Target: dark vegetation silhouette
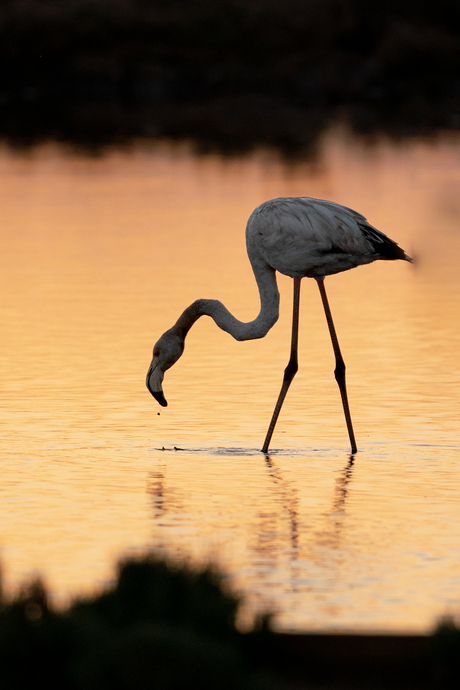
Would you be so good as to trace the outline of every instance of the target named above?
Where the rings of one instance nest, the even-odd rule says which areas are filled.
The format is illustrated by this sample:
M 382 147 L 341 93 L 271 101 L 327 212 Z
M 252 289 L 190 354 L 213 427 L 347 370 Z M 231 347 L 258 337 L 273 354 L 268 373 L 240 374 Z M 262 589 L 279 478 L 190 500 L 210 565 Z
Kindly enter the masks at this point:
M 120 562 L 114 583 L 91 597 L 77 599 L 66 611 L 57 610 L 51 603 L 44 585 L 38 580 L 25 587 L 12 599 L 2 594 L 0 602 L 0 685 L 3 690 L 29 690 L 40 687 L 74 690 L 182 690 L 189 687 L 210 690 L 295 690 L 318 688 L 325 690 L 413 689 L 451 690 L 460 686 L 460 630 L 453 619 L 443 619 L 432 636 L 352 635 L 326 634 L 285 635 L 271 632 L 269 615 L 259 616 L 250 632 L 239 632 L 235 623 L 242 600 L 225 587 L 225 578 L 213 568 L 198 570 L 150 555 Z
M 154 558 L 149 557 L 120 563 L 116 583 L 94 597 L 78 600 L 66 612 L 57 611 L 50 603 L 46 590 L 38 580 L 22 590 L 14 600 L 2 600 L 0 613 L 0 684 L 3 690 L 20 690 L 38 687 L 95 690 L 125 690 L 151 688 L 158 690 L 182 690 L 187 687 L 208 690 L 269 690 L 275 687 L 268 674 L 262 672 L 259 649 L 267 636 L 267 621 L 261 618 L 252 632 L 244 635 L 236 630 L 235 622 L 240 600 L 224 588 L 222 577 L 212 569 L 199 571 Z
M 242 0 L 14 0 L 3 0 L 0 4 L 0 135 L 19 146 L 50 138 L 90 146 L 127 142 L 134 137 L 159 137 L 192 138 L 203 146 L 227 151 L 244 150 L 264 143 L 292 154 L 309 152 L 317 137 L 334 118 L 343 117 L 356 131 L 366 133 L 382 130 L 398 136 L 460 127 L 460 0 Z

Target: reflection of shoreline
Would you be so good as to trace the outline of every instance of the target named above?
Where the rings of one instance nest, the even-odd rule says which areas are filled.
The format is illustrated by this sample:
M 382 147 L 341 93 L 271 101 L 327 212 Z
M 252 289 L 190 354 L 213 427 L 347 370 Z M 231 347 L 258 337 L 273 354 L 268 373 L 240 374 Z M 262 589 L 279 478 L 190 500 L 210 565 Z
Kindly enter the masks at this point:
M 430 104 L 428 120 L 425 109 L 420 109 L 423 116 L 419 121 L 416 115 L 408 120 L 404 102 L 392 108 L 384 108 L 368 103 L 343 104 L 336 108 L 317 105 L 306 107 L 279 98 L 273 94 L 230 93 L 200 101 L 190 100 L 183 101 L 167 100 L 155 103 L 141 101 L 127 105 L 114 94 L 112 98 L 80 99 L 70 94 L 59 99 L 40 97 L 30 102 L 12 100 L 0 105 L 0 137 L 13 147 L 31 146 L 52 140 L 62 142 L 87 151 L 112 146 L 130 146 L 141 138 L 153 143 L 167 138 L 193 142 L 196 152 L 218 152 L 225 155 L 236 155 L 266 146 L 288 159 L 315 159 L 322 136 L 332 124 L 345 123 L 352 133 L 365 135 L 372 146 L 372 135 L 388 135 L 400 138 L 434 134 L 441 128 L 445 131 L 457 128 L 450 122 L 451 112 L 458 112 L 460 106 L 450 103 L 439 106 Z

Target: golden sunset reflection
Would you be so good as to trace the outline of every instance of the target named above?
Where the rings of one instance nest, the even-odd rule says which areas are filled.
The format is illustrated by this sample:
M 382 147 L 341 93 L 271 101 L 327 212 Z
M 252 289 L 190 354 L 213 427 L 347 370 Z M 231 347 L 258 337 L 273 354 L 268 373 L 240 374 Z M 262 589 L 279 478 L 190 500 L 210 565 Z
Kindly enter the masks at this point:
M 238 159 L 196 155 L 188 144 L 143 144 L 91 158 L 48 145 L 23 154 L 0 150 L 2 234 L 0 310 L 4 333 L 0 359 L 3 412 L 0 418 L 3 479 L 0 491 L 2 561 L 6 584 L 13 587 L 40 572 L 59 602 L 110 579 L 117 557 L 151 548 L 200 563 L 215 560 L 227 572 L 233 585 L 248 596 L 248 607 L 272 607 L 280 630 L 427 630 L 437 616 L 456 610 L 460 602 L 460 368 L 457 360 L 460 349 L 460 137 L 396 144 L 383 140 L 370 147 L 335 129 L 324 139 L 317 162 L 288 164 L 265 150 Z M 302 282 L 299 369 L 280 416 L 267 459 L 260 451 L 289 355 L 292 280 L 279 277 L 282 300 L 280 320 L 263 340 L 238 343 L 205 318 L 196 323 L 187 338 L 185 355 L 165 376 L 166 409 L 160 408 L 143 385 L 154 342 L 198 296 L 220 299 L 240 320 L 252 320 L 258 312 L 258 294 L 244 244 L 244 228 L 251 210 L 268 198 L 300 195 L 331 199 L 354 208 L 416 258 L 416 263 L 380 262 L 329 278 L 326 285 L 347 370 L 350 404 L 359 451 L 352 462 L 334 371 L 333 353 L 315 281 Z

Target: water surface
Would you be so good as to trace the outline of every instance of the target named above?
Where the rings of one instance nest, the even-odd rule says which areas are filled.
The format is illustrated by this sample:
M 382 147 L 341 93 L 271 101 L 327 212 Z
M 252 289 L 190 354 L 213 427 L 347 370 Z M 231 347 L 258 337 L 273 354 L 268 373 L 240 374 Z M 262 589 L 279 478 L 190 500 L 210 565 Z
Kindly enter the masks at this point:
M 196 562 L 217 561 L 248 600 L 248 607 L 270 607 L 277 612 L 276 625 L 283 630 L 428 630 L 436 616 L 457 608 L 460 596 L 460 364 L 460 277 L 458 269 L 460 250 L 460 139 L 450 136 L 395 145 L 383 140 L 369 148 L 336 129 L 325 138 L 317 162 L 288 165 L 266 151 L 235 159 L 196 155 L 184 144 L 140 145 L 91 159 L 47 144 L 28 153 L 0 152 L 2 235 L 0 308 L 3 330 L 0 366 L 3 405 L 0 433 L 3 479 L 0 491 L 1 555 L 7 585 L 14 586 L 40 571 L 59 602 L 108 581 L 117 557 L 153 548 Z M 280 277 L 281 318 L 264 340 L 238 343 L 204 317 L 190 331 L 184 356 L 164 378 L 168 409 L 160 408 L 144 388 L 153 343 L 197 297 L 220 298 L 239 319 L 250 320 L 258 313 L 258 294 L 244 246 L 244 225 L 253 208 L 268 198 L 293 195 L 324 197 L 355 208 L 417 258 L 416 264 L 380 262 L 329 278 L 326 284 L 347 371 L 350 402 L 359 452 L 350 460 L 348 438 L 333 370 L 333 354 L 315 281 L 302 281 L 299 369 L 281 414 L 267 458 L 260 451 L 288 357 L 292 280 Z

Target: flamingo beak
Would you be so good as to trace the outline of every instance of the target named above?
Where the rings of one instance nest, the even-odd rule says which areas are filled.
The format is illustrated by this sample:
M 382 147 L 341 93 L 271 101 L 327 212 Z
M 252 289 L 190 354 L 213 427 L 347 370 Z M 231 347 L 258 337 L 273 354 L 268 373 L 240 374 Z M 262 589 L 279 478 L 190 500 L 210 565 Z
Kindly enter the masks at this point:
M 162 388 L 162 383 L 164 376 L 164 374 L 159 365 L 159 357 L 154 356 L 147 374 L 146 381 L 146 385 L 149 391 L 162 407 L 166 407 L 168 404 L 164 396 Z

